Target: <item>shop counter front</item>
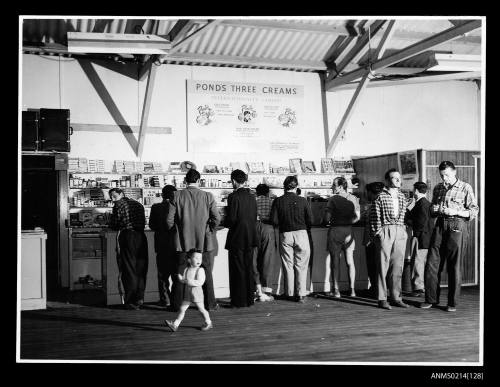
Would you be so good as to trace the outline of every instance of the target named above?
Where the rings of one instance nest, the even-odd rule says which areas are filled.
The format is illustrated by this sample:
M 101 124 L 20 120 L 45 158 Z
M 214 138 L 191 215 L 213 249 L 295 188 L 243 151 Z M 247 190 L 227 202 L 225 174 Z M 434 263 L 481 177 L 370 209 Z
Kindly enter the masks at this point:
M 313 244 L 312 270 L 308 270 L 308 281 L 307 286 L 308 292 L 325 292 L 330 291 L 330 256 L 326 248 L 327 235 L 328 229 L 323 227 L 315 227 L 310 230 Z M 118 270 L 116 256 L 116 231 L 107 230 L 103 232 L 105 253 L 103 263 L 103 276 L 106 292 L 106 304 L 117 304 L 121 302 L 118 287 Z M 224 247 L 226 240 L 228 228 L 221 228 L 216 231 L 216 245 L 213 272 L 214 290 L 216 298 L 226 298 L 230 296 L 229 286 L 228 252 Z M 154 250 L 154 231 L 146 230 L 149 260 L 144 302 L 154 302 L 159 300 L 157 280 L 156 254 Z M 354 259 L 356 270 L 356 289 L 364 289 L 368 288 L 368 280 L 365 253 L 365 249 L 362 244 L 364 228 L 353 226 L 355 242 Z M 339 273 L 339 287 L 341 291 L 349 289 L 347 264 L 346 266 L 345 259 L 341 259 Z M 282 269 L 280 273 L 278 277 L 278 283 L 273 284 L 273 292 L 279 294 L 284 292 Z M 276 238 L 280 234 L 276 230 Z M 279 254 L 275 259 L 280 260 Z
M 116 249 L 116 241 L 117 231 L 106 230 L 102 232 L 104 240 L 104 250 L 102 267 L 103 275 L 103 281 L 106 292 L 106 305 L 121 303 L 120 294 L 118 288 L 118 277 L 119 273 L 117 264 Z M 222 298 L 229 297 L 229 276 L 227 256 L 227 251 L 224 247 L 228 229 L 221 229 L 216 232 L 217 241 L 215 253 L 216 255 L 213 268 L 214 290 L 216 298 Z M 144 298 L 144 302 L 155 302 L 159 300 L 156 259 L 156 254 L 154 250 L 154 232 L 150 230 L 145 231 L 148 244 L 148 268 Z
M 46 309 L 46 246 L 47 234 L 42 231 L 22 231 L 21 236 L 21 310 Z

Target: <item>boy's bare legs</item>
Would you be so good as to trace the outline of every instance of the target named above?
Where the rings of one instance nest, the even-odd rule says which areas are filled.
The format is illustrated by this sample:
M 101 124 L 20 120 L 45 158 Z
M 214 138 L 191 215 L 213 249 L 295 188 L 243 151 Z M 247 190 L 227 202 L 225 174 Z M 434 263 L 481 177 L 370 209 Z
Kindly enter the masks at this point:
M 182 301 L 182 303 L 179 309 L 179 312 L 177 316 L 176 320 L 173 321 L 173 324 L 177 327 L 178 327 L 184 318 L 186 310 L 189 308 L 190 304 L 190 302 L 188 301 Z
M 205 321 L 201 328 L 201 330 L 207 330 L 212 328 L 213 327 L 208 311 L 205 309 L 204 304 L 203 302 L 196 302 L 195 305 L 197 306 L 198 310 L 202 315 L 203 316 Z

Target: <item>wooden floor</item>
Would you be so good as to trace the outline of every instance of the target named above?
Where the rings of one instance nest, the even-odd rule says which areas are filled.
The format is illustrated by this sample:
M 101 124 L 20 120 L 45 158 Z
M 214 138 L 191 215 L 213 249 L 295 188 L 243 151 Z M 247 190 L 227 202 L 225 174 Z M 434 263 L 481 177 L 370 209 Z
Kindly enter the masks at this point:
M 414 305 L 408 309 L 394 308 L 390 311 L 377 308 L 375 301 L 367 299 L 352 300 L 308 297 L 305 305 L 283 300 L 256 304 L 250 308 L 232 309 L 224 307 L 211 313 L 214 329 L 206 332 L 199 331 L 203 319 L 195 309 L 189 309 L 178 332 L 170 332 L 162 321 L 175 318 L 175 313 L 166 311 L 152 305 L 137 311 L 122 310 L 117 307 L 101 307 L 61 304 L 54 304 L 46 310 L 21 312 L 21 359 L 86 360 L 217 361 L 383 362 L 479 362 L 479 289 L 464 288 L 457 313 L 451 313 L 438 309 L 423 310 L 416 307 L 421 298 L 405 298 Z M 442 295 L 446 301 L 446 289 Z

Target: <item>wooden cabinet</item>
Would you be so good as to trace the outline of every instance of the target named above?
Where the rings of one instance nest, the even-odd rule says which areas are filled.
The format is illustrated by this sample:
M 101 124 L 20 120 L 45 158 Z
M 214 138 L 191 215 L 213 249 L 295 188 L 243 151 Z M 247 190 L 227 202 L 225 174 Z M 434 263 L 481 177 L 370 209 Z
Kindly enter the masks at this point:
M 103 242 L 99 229 L 70 229 L 69 238 L 69 266 L 70 270 L 69 286 L 70 290 L 103 289 L 102 277 L 103 253 Z
M 21 310 L 46 309 L 46 246 L 47 234 L 44 232 L 24 232 L 23 230 L 21 240 Z

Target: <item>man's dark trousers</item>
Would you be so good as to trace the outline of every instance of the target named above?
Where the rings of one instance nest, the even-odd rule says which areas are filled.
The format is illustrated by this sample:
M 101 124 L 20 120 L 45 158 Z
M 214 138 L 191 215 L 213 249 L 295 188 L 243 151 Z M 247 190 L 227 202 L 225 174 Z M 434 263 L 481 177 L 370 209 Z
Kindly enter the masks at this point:
M 253 258 L 254 248 L 249 248 L 247 249 L 229 249 L 228 253 L 229 267 L 229 280 L 231 304 L 236 307 L 247 307 L 254 304 L 254 297 L 255 283 L 253 273 Z
M 170 304 L 173 296 L 170 287 L 169 278 L 171 278 L 173 285 L 174 278 L 177 272 L 177 252 L 174 250 L 166 251 L 162 251 L 158 252 L 156 256 L 157 271 L 158 283 L 158 288 L 160 301 Z
M 123 283 L 125 294 L 124 298 L 125 304 L 135 304 L 140 301 L 144 301 L 144 294 L 146 282 L 146 278 L 148 267 L 148 249 L 146 236 L 143 231 L 129 230 L 121 230 L 119 237 L 120 252 L 119 257 L 121 277 Z
M 468 233 L 467 223 L 464 219 L 456 218 L 447 219 L 440 217 L 438 220 L 434 229 L 425 268 L 425 298 L 427 303 L 434 304 L 439 304 L 441 273 L 446 262 L 448 277 L 448 306 L 456 307 L 460 293 L 461 283 L 461 261 L 466 248 Z
M 204 305 L 207 310 L 213 310 L 217 304 L 214 292 L 212 272 L 214 261 L 214 251 L 202 252 L 202 266 L 204 267 L 206 279 L 202 287 L 204 295 Z M 171 303 L 173 310 L 177 311 L 182 303 L 184 296 L 184 284 L 180 283 L 177 278 L 177 273 L 182 275 L 188 264 L 187 259 L 187 252 L 177 252 L 177 268 L 173 276 L 172 294 Z

